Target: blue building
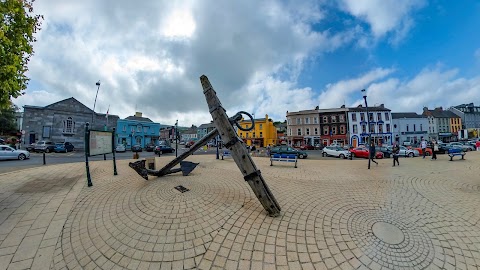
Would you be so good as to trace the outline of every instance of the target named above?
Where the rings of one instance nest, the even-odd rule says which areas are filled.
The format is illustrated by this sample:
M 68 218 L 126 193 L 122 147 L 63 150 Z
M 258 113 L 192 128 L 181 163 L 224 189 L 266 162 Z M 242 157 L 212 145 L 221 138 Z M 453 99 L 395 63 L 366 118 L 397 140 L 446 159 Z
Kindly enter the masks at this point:
M 131 149 L 132 145 L 141 145 L 142 148 L 151 143 L 156 145 L 158 144 L 160 128 L 160 123 L 155 123 L 148 118 L 142 117 L 142 112 L 136 112 L 134 116 L 130 116 L 124 119 L 119 119 L 117 122 L 116 134 L 117 138 L 117 144 L 124 144 L 127 149 Z
M 197 139 L 201 139 L 214 129 L 215 129 L 215 126 L 212 121 L 212 123 L 205 124 L 201 124 L 197 129 Z

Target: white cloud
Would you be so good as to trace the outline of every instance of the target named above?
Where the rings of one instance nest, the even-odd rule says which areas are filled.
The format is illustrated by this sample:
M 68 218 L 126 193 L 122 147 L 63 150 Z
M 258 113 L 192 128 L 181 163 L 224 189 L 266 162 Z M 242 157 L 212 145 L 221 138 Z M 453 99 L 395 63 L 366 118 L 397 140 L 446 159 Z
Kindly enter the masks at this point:
M 364 0 L 360 1 L 356 0 L 342 0 L 340 6 L 345 11 L 370 25 L 371 31 L 374 37 L 378 39 L 390 32 L 395 32 L 395 36 L 391 40 L 394 44 L 397 43 L 406 36 L 408 32 L 414 24 L 411 15 L 412 12 L 426 5 L 425 0 L 406 0 L 402 1 L 390 0 Z

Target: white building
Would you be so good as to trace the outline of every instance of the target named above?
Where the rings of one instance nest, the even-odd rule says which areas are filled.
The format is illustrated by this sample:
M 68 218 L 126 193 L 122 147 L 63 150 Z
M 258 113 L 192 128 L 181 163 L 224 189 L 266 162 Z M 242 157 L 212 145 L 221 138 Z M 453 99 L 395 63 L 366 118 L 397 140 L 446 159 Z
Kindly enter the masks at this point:
M 348 114 L 349 132 L 350 136 L 349 141 L 351 146 L 356 147 L 360 144 L 366 144 L 370 134 L 376 145 L 383 144 L 392 144 L 393 140 L 392 131 L 391 114 L 391 110 L 384 107 L 384 103 L 379 106 L 368 107 L 369 114 L 367 119 L 367 109 L 361 105 L 348 109 Z M 368 124 L 370 121 L 370 128 L 367 128 Z
M 413 144 L 420 142 L 422 137 L 428 140 L 429 136 L 429 120 L 426 116 L 420 115 L 414 112 L 408 112 L 404 113 L 392 113 L 392 118 L 393 130 L 392 132 L 394 140 L 398 143 L 402 145 L 406 142 Z

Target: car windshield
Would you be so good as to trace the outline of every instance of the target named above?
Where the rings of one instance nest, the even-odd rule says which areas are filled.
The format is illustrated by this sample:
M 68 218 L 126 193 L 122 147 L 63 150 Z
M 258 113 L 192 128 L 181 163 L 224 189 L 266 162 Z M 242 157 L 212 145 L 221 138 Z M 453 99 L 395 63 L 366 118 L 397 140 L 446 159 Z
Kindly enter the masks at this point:
M 65 144 L 58 143 L 54 145 L 57 147 L 63 147 L 64 145 Z

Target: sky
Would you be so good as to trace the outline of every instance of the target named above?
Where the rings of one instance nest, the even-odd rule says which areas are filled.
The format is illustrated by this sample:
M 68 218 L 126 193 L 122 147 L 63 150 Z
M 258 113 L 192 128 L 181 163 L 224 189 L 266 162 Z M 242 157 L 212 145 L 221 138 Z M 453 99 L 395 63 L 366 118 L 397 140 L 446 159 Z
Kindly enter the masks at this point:
M 472 102 L 480 105 L 480 0 L 455 1 L 441 0 L 304 0 L 180 1 L 85 0 L 81 1 L 41 0 L 34 3 L 34 12 L 44 15 L 42 29 L 36 34 L 35 53 L 29 64 L 28 76 L 31 80 L 25 95 L 13 100 L 17 106 L 28 105 L 43 106 L 72 97 L 93 109 L 96 91 L 98 90 L 95 112 L 113 114 L 124 118 L 140 111 L 144 116 L 162 124 L 171 125 L 178 119 L 179 127 L 209 123 L 211 119 L 199 79 L 204 73 L 209 79 L 229 116 L 241 110 L 253 113 L 257 119 L 267 115 L 275 121 L 284 121 L 286 112 L 323 108 L 334 108 L 343 105 L 356 106 L 363 102 L 361 90 L 366 89 L 369 106 L 383 104 L 394 112 L 421 112 L 423 107 L 447 107 Z

